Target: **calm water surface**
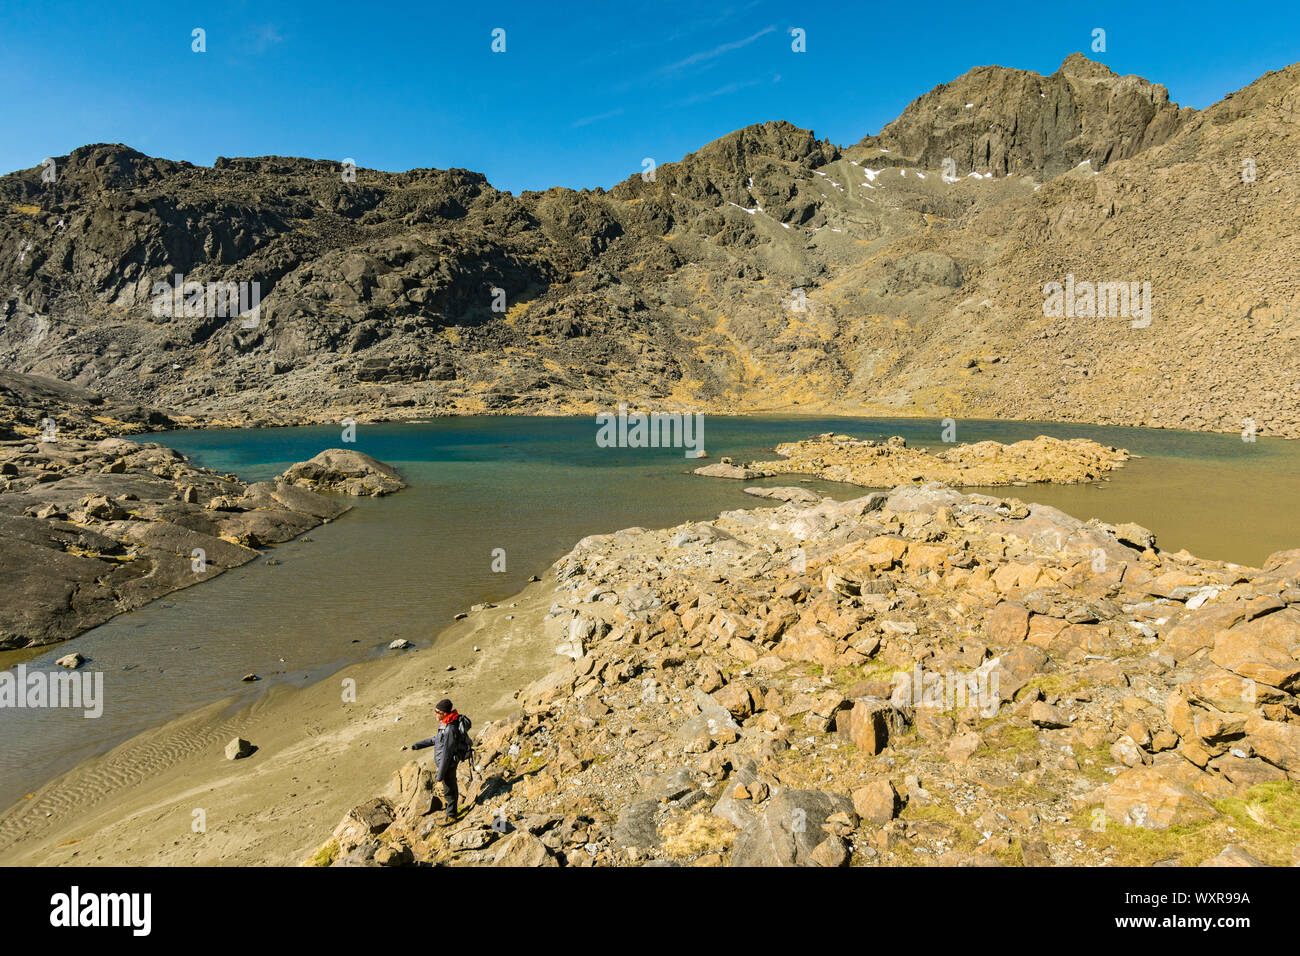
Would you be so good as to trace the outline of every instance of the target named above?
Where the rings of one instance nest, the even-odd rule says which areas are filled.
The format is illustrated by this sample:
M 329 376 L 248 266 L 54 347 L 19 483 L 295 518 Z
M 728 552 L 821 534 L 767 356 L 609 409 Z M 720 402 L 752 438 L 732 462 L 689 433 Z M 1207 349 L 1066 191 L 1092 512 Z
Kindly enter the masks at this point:
M 113 620 L 64 646 L 0 654 L 0 667 L 53 668 L 53 660 L 75 648 L 104 674 L 106 704 L 102 718 L 85 720 L 80 712 L 0 710 L 0 806 L 6 806 L 63 770 L 171 717 L 234 694 L 240 702 L 277 682 L 308 683 L 354 661 L 380 654 L 397 637 L 424 646 L 469 604 L 506 599 L 586 535 L 634 525 L 657 527 L 714 517 L 719 511 L 764 504 L 741 490 L 744 484 L 789 484 L 789 477 L 746 483 L 692 477 L 680 449 L 599 449 L 592 417 L 558 419 L 486 417 L 358 427 L 355 445 L 343 445 L 338 427 L 187 431 L 148 436 L 189 456 L 199 464 L 249 480 L 266 479 L 328 447 L 352 447 L 398 467 L 411 487 L 389 498 L 358 501 L 348 516 L 271 550 L 250 564 Z M 1035 486 L 992 491 L 1058 506 L 1076 517 L 1138 522 L 1156 532 L 1162 548 L 1255 565 L 1272 551 L 1300 546 L 1300 444 L 1268 438 L 1245 444 L 1240 437 L 1080 425 L 962 421 L 958 440 L 1089 437 L 1142 455 L 1096 486 Z M 941 447 L 937 421 L 827 418 L 709 418 L 703 431 L 710 460 L 769 458 L 774 444 L 832 430 L 869 438 L 900 434 L 913 444 Z M 812 481 L 807 486 L 840 499 L 864 493 L 854 486 Z M 506 550 L 506 572 L 491 570 L 495 548 Z M 239 681 L 250 670 L 264 679 L 250 686 Z

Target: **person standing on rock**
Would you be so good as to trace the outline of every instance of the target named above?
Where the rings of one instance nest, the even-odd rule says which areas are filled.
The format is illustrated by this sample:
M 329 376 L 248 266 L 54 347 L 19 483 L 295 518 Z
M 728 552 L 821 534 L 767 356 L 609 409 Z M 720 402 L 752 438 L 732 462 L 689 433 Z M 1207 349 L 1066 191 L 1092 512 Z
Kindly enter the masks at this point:
M 458 814 L 459 792 L 457 782 L 457 770 L 460 762 L 471 758 L 471 743 L 468 733 L 471 723 L 469 718 L 458 714 L 450 699 L 443 698 L 434 706 L 439 722 L 439 728 L 435 736 L 426 738 L 411 745 L 413 751 L 433 745 L 436 769 L 436 781 L 441 783 L 446 811 L 443 826 L 454 823 Z

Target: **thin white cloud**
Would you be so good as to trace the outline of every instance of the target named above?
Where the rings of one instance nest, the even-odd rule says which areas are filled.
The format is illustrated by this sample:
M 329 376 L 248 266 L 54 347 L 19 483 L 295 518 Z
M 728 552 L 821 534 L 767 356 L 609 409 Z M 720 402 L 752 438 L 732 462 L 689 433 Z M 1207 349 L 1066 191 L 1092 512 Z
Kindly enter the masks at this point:
M 572 123 L 570 128 L 577 128 L 610 119 L 620 115 L 625 112 L 624 108 L 621 107 L 604 113 L 582 118 Z
M 696 94 L 684 100 L 680 105 L 684 106 L 691 105 L 720 96 L 731 94 L 759 84 L 763 81 L 760 77 L 743 82 L 735 81 L 705 93 Z
M 775 31 L 776 26 L 769 26 L 744 39 L 722 44 L 709 50 L 701 51 L 674 63 L 662 68 L 659 73 L 668 74 L 677 72 L 687 67 L 713 59 L 717 57 L 744 47 L 764 36 Z
M 256 54 L 262 54 L 272 47 L 282 43 L 284 39 L 276 26 L 269 24 L 259 26 L 250 40 L 244 44 L 245 52 Z

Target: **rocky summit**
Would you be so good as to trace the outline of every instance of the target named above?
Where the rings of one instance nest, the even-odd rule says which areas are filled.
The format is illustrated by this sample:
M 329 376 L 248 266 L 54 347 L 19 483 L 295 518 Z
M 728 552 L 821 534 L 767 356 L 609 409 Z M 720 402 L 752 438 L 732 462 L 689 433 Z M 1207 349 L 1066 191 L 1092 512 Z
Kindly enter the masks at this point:
M 0 366 L 111 397 L 104 402 L 223 423 L 367 420 L 475 412 L 585 412 L 622 403 L 717 412 L 802 411 L 1037 419 L 1236 431 L 1248 420 L 1260 434 L 1300 436 L 1293 279 L 1300 191 L 1290 158 L 1300 145 L 1295 116 L 1300 66 L 1270 73 L 1201 112 L 1172 104 L 1165 88 L 1072 54 L 1053 75 L 983 66 L 920 97 L 877 135 L 840 147 L 781 120 L 747 127 L 607 189 L 502 193 L 474 171 L 419 169 L 397 174 L 291 157 L 220 158 L 209 168 L 147 156 L 124 145 L 88 145 L 56 158 L 52 183 L 41 166 L 0 178 Z M 1055 287 L 1071 291 L 1063 309 L 1050 305 Z
M 1080 521 L 1050 507 L 930 484 L 839 500 L 801 500 L 656 531 L 637 528 L 585 538 L 549 572 L 556 596 L 545 625 L 559 664 L 518 694 L 516 712 L 481 729 L 465 795 L 469 809 L 450 827 L 437 826 L 439 804 L 428 758 L 399 767 L 387 792 L 351 810 L 307 862 L 316 865 L 480 864 L 540 866 L 687 865 L 1295 865 L 1300 841 L 1295 784 L 1300 777 L 1300 551 L 1281 552 L 1254 569 L 1161 550 L 1146 528 Z

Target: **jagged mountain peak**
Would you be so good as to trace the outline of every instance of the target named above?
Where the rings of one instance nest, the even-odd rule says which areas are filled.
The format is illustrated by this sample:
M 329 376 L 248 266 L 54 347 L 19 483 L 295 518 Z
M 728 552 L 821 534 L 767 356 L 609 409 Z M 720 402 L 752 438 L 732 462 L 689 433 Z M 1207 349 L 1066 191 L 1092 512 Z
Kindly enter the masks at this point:
M 1241 382 L 1203 375 L 1185 393 L 1153 400 L 1148 376 L 1109 371 L 1111 359 L 1151 369 L 1199 361 L 1183 339 L 1212 335 L 1214 353 L 1251 354 L 1264 332 L 1220 321 L 1226 314 L 1277 323 L 1297 254 L 1294 200 L 1286 175 L 1300 104 L 1300 66 L 1269 75 L 1201 113 L 1176 107 L 1163 87 L 1072 54 L 1053 75 L 984 65 L 923 95 L 867 145 L 843 150 L 786 121 L 749 125 L 605 190 L 547 189 L 510 196 L 468 170 L 359 171 L 349 182 L 333 161 L 270 157 L 222 160 L 211 168 L 150 158 L 123 146 L 92 144 L 61 160 L 58 183 L 41 182 L 40 167 L 0 178 L 0 366 L 77 383 L 110 396 L 200 415 L 231 412 L 282 420 L 374 410 L 573 410 L 631 400 L 716 409 L 860 409 L 1074 418 L 1203 427 L 1252 417 L 1280 433 L 1300 429 L 1300 407 L 1280 382 L 1295 353 L 1285 335 Z M 1143 336 L 1128 322 L 1055 323 L 1043 315 L 1042 283 L 1088 272 L 1087 281 L 1151 281 L 1160 326 Z M 198 283 L 258 283 L 262 300 L 256 329 L 229 315 L 156 316 L 156 285 L 178 273 Z M 1260 183 L 1250 187 L 1239 173 L 1246 159 Z M 935 173 L 952 157 L 959 180 Z
M 1167 141 L 1195 113 L 1170 102 L 1167 88 L 1134 76 L 1119 76 L 1104 65 L 1073 52 L 1050 77 L 1026 70 L 993 66 L 980 66 L 916 99 L 876 136 L 868 136 L 858 145 L 888 148 L 926 168 L 938 168 L 951 159 L 958 173 L 978 171 L 1052 178 L 1088 160 L 1094 170 Z
M 683 163 L 695 161 L 708 163 L 741 172 L 747 171 L 751 160 L 757 156 L 766 161 L 773 159 L 815 169 L 838 157 L 838 149 L 824 140 L 818 140 L 811 130 L 803 129 L 783 119 L 747 126 L 723 136 L 684 158 Z
M 1083 53 L 1076 51 L 1071 53 L 1064 59 L 1056 72 L 1070 76 L 1091 79 L 1106 79 L 1119 77 L 1109 67 L 1100 62 L 1092 60 Z

